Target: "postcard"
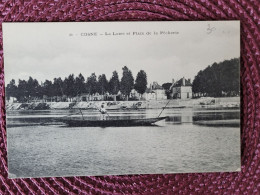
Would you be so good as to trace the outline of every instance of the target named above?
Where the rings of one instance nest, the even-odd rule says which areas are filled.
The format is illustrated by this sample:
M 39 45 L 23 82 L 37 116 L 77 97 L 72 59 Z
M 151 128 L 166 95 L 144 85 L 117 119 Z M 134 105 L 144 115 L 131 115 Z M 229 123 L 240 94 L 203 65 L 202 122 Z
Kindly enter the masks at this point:
M 164 21 L 162 22 L 107 22 L 53 23 L 3 23 L 4 63 L 6 97 L 8 166 L 9 178 L 80 176 L 151 174 L 240 171 L 240 25 L 240 21 L 186 21 L 180 22 Z

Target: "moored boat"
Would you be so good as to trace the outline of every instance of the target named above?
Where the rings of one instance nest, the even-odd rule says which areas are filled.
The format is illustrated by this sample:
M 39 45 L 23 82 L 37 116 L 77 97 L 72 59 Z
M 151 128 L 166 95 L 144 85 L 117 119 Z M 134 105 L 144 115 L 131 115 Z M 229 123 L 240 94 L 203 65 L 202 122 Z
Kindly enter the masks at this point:
M 158 118 L 153 118 L 135 119 L 131 119 L 107 120 L 87 120 L 76 118 L 64 118 L 58 119 L 62 122 L 66 124 L 71 127 L 114 127 L 133 126 L 148 126 L 152 125 L 157 122 L 163 120 L 167 118 L 168 117 L 156 117 Z
M 209 126 L 222 127 L 220 126 L 229 127 L 240 127 L 240 120 L 238 119 L 227 119 L 225 120 L 207 120 L 199 121 L 195 121 L 194 124 L 199 125 Z

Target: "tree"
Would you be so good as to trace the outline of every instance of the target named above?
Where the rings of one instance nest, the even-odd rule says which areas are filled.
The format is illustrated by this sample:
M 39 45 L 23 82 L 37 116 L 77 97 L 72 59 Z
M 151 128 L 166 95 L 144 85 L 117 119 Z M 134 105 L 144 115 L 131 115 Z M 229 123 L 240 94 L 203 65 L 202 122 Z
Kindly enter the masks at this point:
M 111 78 L 109 82 L 109 91 L 110 93 L 115 95 L 118 94 L 120 88 L 120 84 L 118 74 L 116 71 L 114 71 Z
M 147 88 L 147 76 L 144 70 L 140 70 L 137 75 L 136 78 L 134 87 L 137 92 L 141 94 L 141 96 L 144 94 Z
M 226 60 L 220 63 L 214 63 L 210 66 L 209 66 L 205 69 L 198 72 L 198 73 L 195 77 L 193 83 L 193 88 L 192 86 L 193 93 L 201 94 L 204 96 L 220 97 L 224 95 L 231 96 L 235 96 L 239 95 L 240 91 L 239 76 L 240 73 L 239 68 L 239 58 L 234 58 L 236 59 Z
M 37 80 L 32 78 L 33 77 L 29 77 L 29 80 L 27 82 L 27 86 L 26 86 L 28 93 L 30 99 L 35 97 L 39 97 L 39 84 Z
M 17 97 L 19 102 L 23 102 L 28 100 L 29 96 L 29 93 L 27 89 L 27 82 L 25 80 L 21 80 L 19 79 L 17 90 Z
M 76 96 L 77 94 L 77 92 L 75 86 L 75 81 L 74 74 L 70 74 L 66 79 L 65 77 L 64 84 L 64 94 L 71 98 Z
M 75 84 L 75 88 L 78 95 L 79 93 L 79 95 L 86 92 L 85 85 L 85 80 L 84 76 L 80 73 L 78 77 L 76 77 Z
M 169 90 L 172 85 L 172 83 L 168 83 L 170 82 L 162 84 L 163 89 L 165 90 Z
M 43 90 L 42 94 L 48 96 L 48 97 L 52 97 L 53 95 L 53 91 L 54 93 L 52 82 L 49 80 L 45 80 L 45 81 L 43 84 L 42 92 Z
M 223 69 L 225 69 L 225 71 L 223 71 L 223 80 L 225 83 L 225 85 L 223 85 L 223 91 L 229 96 L 235 96 L 239 95 L 240 91 L 240 76 L 239 65 L 240 67 L 239 59 L 237 58 L 231 60 L 227 60 L 221 63 Z
M 60 77 L 58 78 L 54 78 L 53 87 L 54 95 L 56 96 L 60 96 L 64 95 L 64 87 L 65 89 L 64 83 Z
M 170 82 L 162 84 L 162 86 L 165 91 L 165 93 L 167 97 L 167 99 L 170 99 L 171 97 L 171 93 L 172 93 L 170 88 L 172 85 L 172 83 L 168 83 Z
M 98 93 L 104 95 L 104 93 L 108 91 L 108 82 L 106 78 L 105 74 L 103 74 L 99 76 L 98 81 L 98 88 L 97 86 L 98 90 Z
M 87 87 L 87 92 L 90 94 L 95 94 L 97 91 L 97 78 L 95 74 L 96 73 L 92 73 L 90 77 L 87 78 L 86 89 Z
M 34 79 L 33 82 L 33 83 L 35 94 L 34 93 L 35 97 L 39 98 L 43 97 L 41 95 L 41 87 L 38 81 L 39 80 Z
M 126 96 L 127 101 L 128 99 L 128 97 L 131 91 L 134 87 L 134 79 L 132 75 L 132 72 L 125 66 L 121 69 L 123 70 L 123 74 L 120 85 L 121 93 Z
M 15 83 L 15 81 L 13 78 L 8 85 L 7 83 L 6 92 L 7 101 L 8 100 L 10 100 L 10 97 L 13 97 L 17 98 L 17 87 Z
M 197 75 L 195 77 L 193 81 L 192 88 L 193 93 L 197 94 L 195 93 L 201 93 L 202 91 L 202 84 L 201 79 L 202 75 L 202 71 L 199 71 Z

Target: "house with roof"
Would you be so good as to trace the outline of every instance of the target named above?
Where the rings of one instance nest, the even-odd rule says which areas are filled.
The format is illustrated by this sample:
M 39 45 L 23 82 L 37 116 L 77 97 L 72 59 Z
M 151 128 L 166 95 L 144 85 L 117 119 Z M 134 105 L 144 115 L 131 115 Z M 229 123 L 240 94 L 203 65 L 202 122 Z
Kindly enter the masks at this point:
M 170 88 L 171 94 L 171 98 L 174 99 L 188 99 L 192 98 L 192 87 L 191 80 L 189 79 L 185 79 L 184 77 L 182 78 L 176 82 L 175 83 L 173 79 L 172 86 Z
M 145 93 L 144 96 L 146 100 L 162 100 L 167 99 L 167 97 L 165 91 L 162 86 L 160 86 L 157 82 L 153 82 L 150 86 L 150 88 L 147 88 Z
M 150 87 L 146 89 L 145 93 L 141 96 L 141 94 L 139 94 L 134 88 L 131 92 L 130 95 L 131 98 L 134 98 L 142 100 L 162 100 L 167 99 L 167 97 L 165 91 L 162 86 L 161 86 L 156 82 L 152 82 L 154 83 L 150 84 Z
M 156 95 L 154 91 L 150 88 L 147 88 L 143 96 L 145 100 L 155 100 L 156 99 Z

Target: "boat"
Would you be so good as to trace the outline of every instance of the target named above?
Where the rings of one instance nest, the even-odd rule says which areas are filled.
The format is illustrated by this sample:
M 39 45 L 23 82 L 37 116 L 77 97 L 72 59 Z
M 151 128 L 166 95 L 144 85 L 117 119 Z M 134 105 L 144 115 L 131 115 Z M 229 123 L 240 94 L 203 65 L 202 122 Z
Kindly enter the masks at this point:
M 119 127 L 138 126 L 150 126 L 159 121 L 166 119 L 168 117 L 156 117 L 158 118 L 153 118 L 135 119 L 122 119 L 116 120 L 112 119 L 110 120 L 86 120 L 78 118 L 60 118 L 59 121 L 64 123 L 70 127 Z
M 164 108 L 166 109 L 175 109 L 186 108 L 186 106 L 173 106 L 169 107 Z
M 228 119 L 226 120 L 207 120 L 199 121 L 195 121 L 194 124 L 199 125 L 209 126 L 220 127 L 240 127 L 240 120 L 238 119 Z

